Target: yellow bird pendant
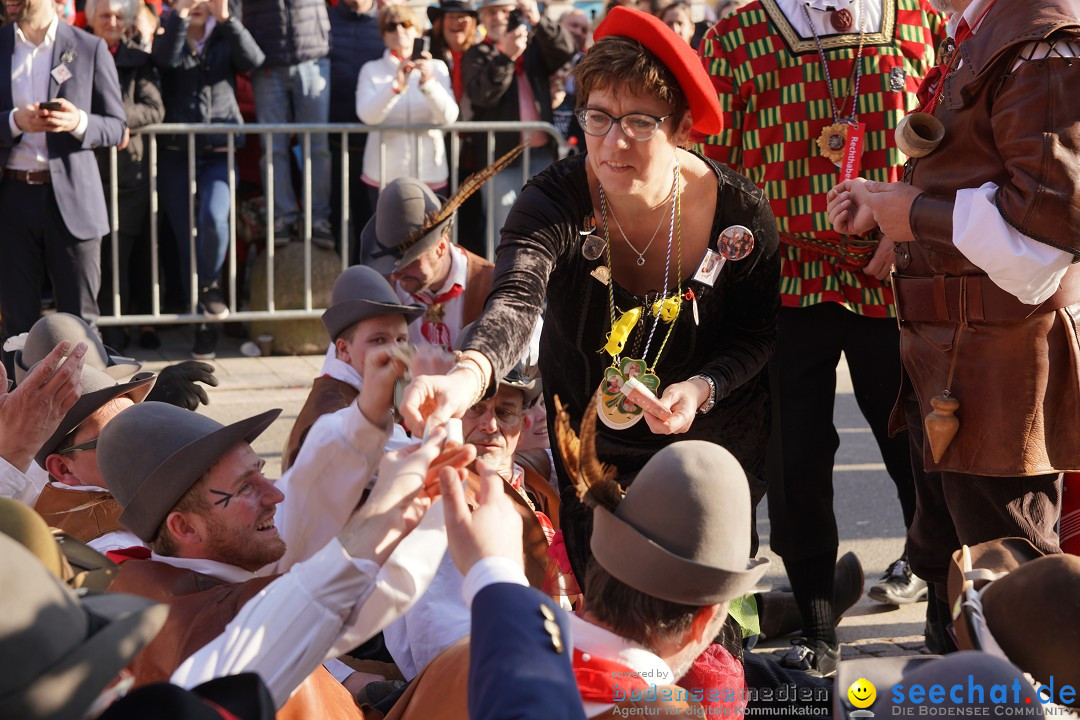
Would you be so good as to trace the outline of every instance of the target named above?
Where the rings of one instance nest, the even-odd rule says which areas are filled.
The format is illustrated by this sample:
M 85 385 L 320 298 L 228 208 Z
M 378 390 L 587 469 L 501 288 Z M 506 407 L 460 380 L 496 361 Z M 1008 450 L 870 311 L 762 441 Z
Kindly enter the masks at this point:
M 613 357 L 621 353 L 631 333 L 641 317 L 642 311 L 641 307 L 635 307 L 625 313 L 616 321 L 607 337 L 607 342 L 602 349 Z

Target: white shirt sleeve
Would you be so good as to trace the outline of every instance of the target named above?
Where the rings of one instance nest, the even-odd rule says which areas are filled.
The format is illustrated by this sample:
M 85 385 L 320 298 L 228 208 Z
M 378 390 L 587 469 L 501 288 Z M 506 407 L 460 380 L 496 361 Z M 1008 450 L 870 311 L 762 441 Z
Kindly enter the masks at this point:
M 13 499 L 33 508 L 37 499 L 48 480 L 48 474 L 39 468 L 33 460 L 26 473 L 21 472 L 6 460 L 0 456 L 0 497 Z
M 1025 236 L 1005 221 L 994 202 L 998 187 L 995 183 L 987 183 L 976 189 L 962 189 L 957 192 L 953 213 L 953 236 L 955 245 L 965 257 L 984 271 L 994 283 L 1026 304 L 1037 305 L 1045 301 L 1057 290 L 1061 280 L 1074 258 L 1071 254 Z
M 470 610 L 474 598 L 481 590 L 489 585 L 497 583 L 511 583 L 526 586 L 530 584 L 520 564 L 512 561 L 508 558 L 493 556 L 483 558 L 473 566 L 465 577 L 462 588 L 463 599 Z
M 389 436 L 390 426 L 378 427 L 369 422 L 354 401 L 346 408 L 318 419 L 310 429 L 295 463 L 279 481 L 278 486 L 285 496 L 277 512 L 276 523 L 287 548 L 285 555 L 274 565 L 259 571 L 261 575 L 286 571 L 293 565 L 311 556 L 322 548 L 342 530 L 361 499 L 364 490 L 377 469 Z
M 217 677 L 244 672 L 257 672 L 265 681 L 279 709 L 312 671 L 329 656 L 327 651 L 341 635 L 345 623 L 353 616 L 356 606 L 364 604 L 375 588 L 379 568 L 372 561 L 351 559 L 340 543 L 334 540 L 308 560 L 298 563 L 245 604 L 220 635 L 190 657 L 173 674 L 170 681 L 187 689 Z
M 84 138 L 86 132 L 88 128 L 88 116 L 86 112 L 82 110 L 79 110 L 80 118 L 76 128 L 70 132 L 72 136 L 81 142 Z
M 22 130 L 17 125 L 15 118 L 15 107 L 9 112 L 9 127 L 11 134 L 13 140 L 17 138 L 22 134 Z

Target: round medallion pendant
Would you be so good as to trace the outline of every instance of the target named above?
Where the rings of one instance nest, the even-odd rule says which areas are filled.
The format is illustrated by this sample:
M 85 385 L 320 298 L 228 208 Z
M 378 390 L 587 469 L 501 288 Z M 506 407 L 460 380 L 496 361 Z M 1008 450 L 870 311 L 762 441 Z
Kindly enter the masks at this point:
M 839 32 L 844 32 L 850 30 L 853 24 L 853 16 L 849 9 L 836 10 L 830 14 L 830 22 L 833 28 Z

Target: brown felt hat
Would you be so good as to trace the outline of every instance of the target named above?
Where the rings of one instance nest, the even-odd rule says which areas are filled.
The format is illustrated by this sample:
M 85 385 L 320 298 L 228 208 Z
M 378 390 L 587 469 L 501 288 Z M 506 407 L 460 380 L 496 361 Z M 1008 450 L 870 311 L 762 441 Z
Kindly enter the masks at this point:
M 152 541 L 160 526 L 179 500 L 209 468 L 238 443 L 251 443 L 277 418 L 282 410 L 274 409 L 226 426 L 204 416 L 166 403 L 146 402 L 123 410 L 102 431 L 97 449 L 99 469 L 108 488 L 123 509 L 120 523 L 145 542 Z
M 141 403 L 152 389 L 156 376 L 152 373 L 140 373 L 133 379 L 124 383 L 117 383 L 114 378 L 91 366 L 84 364 L 82 374 L 80 397 L 66 414 L 55 431 L 34 456 L 36 461 L 44 469 L 46 458 L 57 450 L 61 449 L 60 444 L 65 438 L 99 409 L 114 399 L 127 396 L 136 404 Z
M 972 589 L 979 592 L 994 578 L 1009 573 L 1022 565 L 1043 555 L 1030 541 L 1024 538 L 1015 537 L 995 539 L 967 547 L 973 572 L 971 579 Z M 951 619 L 958 638 L 971 637 L 972 629 L 968 625 L 968 619 L 962 611 L 965 581 L 964 552 L 962 548 L 954 552 L 948 569 L 947 590 Z M 960 649 L 970 649 L 977 646 L 969 642 Z
M 336 340 L 341 333 L 356 323 L 369 318 L 391 314 L 401 313 L 409 323 L 425 311 L 421 304 L 406 305 L 402 304 L 387 280 L 374 269 L 360 264 L 347 269 L 338 277 L 333 286 L 330 307 L 323 313 L 322 320 L 331 340 Z
M 114 593 L 93 594 L 80 598 L 55 577 L 23 546 L 5 535 L 0 535 L 0 614 L 0 717 L 42 720 L 80 720 L 100 693 L 158 632 L 168 616 L 168 606 L 134 596 Z
M 123 357 L 103 344 L 95 331 L 81 318 L 71 314 L 58 312 L 40 318 L 22 339 L 13 339 L 19 348 L 13 351 L 13 355 L 16 384 L 21 383 L 32 367 L 43 359 L 62 341 L 69 341 L 73 346 L 81 341 L 89 346 L 84 359 L 84 367 L 93 367 L 117 380 L 129 377 L 141 368 L 141 364 L 132 358 Z
M 728 601 L 749 591 L 768 569 L 768 559 L 748 559 L 750 554 L 750 497 L 746 476 L 738 460 L 718 444 L 687 439 L 664 447 L 645 464 L 613 513 L 600 505 L 594 508 L 591 547 L 595 559 L 610 575 L 640 592 L 666 601 L 702 607 Z
M 442 209 L 443 201 L 424 183 L 417 178 L 401 177 L 390 182 L 380 191 L 376 210 L 361 232 L 361 263 L 387 276 L 411 263 L 437 243 L 443 230 L 453 220 L 452 216 L 438 224 L 429 226 L 428 216 Z M 415 242 L 406 248 L 404 242 L 413 232 L 425 228 L 426 232 Z
M 1039 681 L 1059 688 L 1063 685 L 1080 686 L 1080 577 L 1080 557 L 1067 554 L 1044 555 L 1022 538 L 1006 538 L 970 547 L 971 569 L 965 575 L 974 581 L 962 597 L 954 598 L 952 591 L 952 568 L 950 568 L 950 599 L 960 611 L 953 624 L 960 649 L 972 649 L 1001 654 Z M 962 550 L 954 554 L 954 565 L 964 566 Z

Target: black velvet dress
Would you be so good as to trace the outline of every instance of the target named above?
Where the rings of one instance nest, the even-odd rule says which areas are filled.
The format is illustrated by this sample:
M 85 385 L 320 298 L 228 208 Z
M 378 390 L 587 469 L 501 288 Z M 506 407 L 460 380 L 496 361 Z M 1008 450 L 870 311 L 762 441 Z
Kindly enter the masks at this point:
M 769 433 L 769 394 L 764 369 L 774 350 L 779 306 L 780 265 L 776 224 L 764 193 L 745 178 L 706 159 L 718 177 L 716 211 L 711 233 L 713 250 L 720 231 L 736 223 L 752 229 L 756 246 L 746 259 L 726 262 L 713 288 L 689 281 L 702 258 L 684 258 L 683 290 L 690 286 L 697 297 L 699 325 L 685 303 L 655 370 L 661 381 L 658 396 L 669 385 L 705 372 L 717 382 L 717 404 L 709 414 L 696 417 L 690 430 L 680 435 L 654 435 L 643 420 L 626 430 L 614 430 L 598 423 L 597 452 L 600 459 L 617 467 L 621 484 L 628 485 L 650 457 L 671 442 L 693 439 L 711 441 L 726 447 L 741 463 L 749 476 L 753 505 L 764 495 L 763 460 Z M 497 252 L 494 282 L 483 315 L 474 325 L 462 346 L 482 353 L 493 362 L 494 377 L 502 377 L 521 355 L 537 315 L 546 307 L 539 359 L 551 435 L 555 394 L 568 409 L 575 429 L 612 358 L 601 350 L 612 325 L 607 287 L 589 274 L 605 260 L 588 260 L 581 254 L 582 230 L 593 209 L 585 168 L 584 154 L 560 161 L 530 180 L 508 216 Z M 562 494 L 561 524 L 575 573 L 582 584 L 592 515 L 575 498 L 557 452 L 555 458 Z M 627 343 L 622 357 L 640 357 L 649 324 L 642 319 Z M 645 302 L 615 284 L 616 315 Z M 667 326 L 659 326 L 653 339 L 648 359 L 651 364 Z

